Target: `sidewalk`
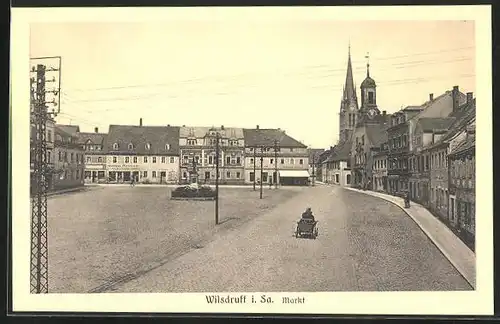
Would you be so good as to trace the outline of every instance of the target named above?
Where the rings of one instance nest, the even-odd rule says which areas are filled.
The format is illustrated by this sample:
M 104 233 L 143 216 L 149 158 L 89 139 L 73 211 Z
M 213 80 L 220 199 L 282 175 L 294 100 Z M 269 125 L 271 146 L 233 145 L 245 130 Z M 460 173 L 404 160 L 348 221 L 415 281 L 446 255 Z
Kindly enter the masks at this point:
M 146 187 L 155 188 L 153 187 L 162 188 L 175 188 L 185 186 L 185 184 L 180 185 L 178 184 L 144 184 L 141 183 L 133 185 L 136 187 Z M 95 183 L 85 184 L 85 187 L 131 187 L 130 183 L 108 183 L 110 184 L 102 183 L 101 184 Z M 219 188 L 247 188 L 245 189 L 253 188 L 253 184 L 239 185 L 227 185 L 219 184 Z M 279 186 L 278 189 L 294 189 L 308 187 L 306 186 Z M 268 185 L 263 185 L 263 190 L 275 190 L 274 184 L 271 189 Z M 206 185 L 212 188 L 216 188 L 214 184 Z M 260 185 L 256 185 L 256 191 L 260 190 Z
M 416 203 L 412 202 L 410 208 L 404 208 L 404 202 L 402 198 L 389 195 L 377 192 L 369 191 L 365 191 L 353 188 L 345 187 L 345 189 L 366 194 L 386 200 L 398 206 L 410 216 L 443 254 L 470 284 L 475 290 L 476 284 L 476 258 L 474 253 L 444 224 L 440 221 L 422 206 Z
M 88 189 L 84 186 L 80 186 L 82 187 L 71 188 L 54 191 L 53 191 L 47 193 L 47 197 L 58 195 L 66 193 L 84 191 Z

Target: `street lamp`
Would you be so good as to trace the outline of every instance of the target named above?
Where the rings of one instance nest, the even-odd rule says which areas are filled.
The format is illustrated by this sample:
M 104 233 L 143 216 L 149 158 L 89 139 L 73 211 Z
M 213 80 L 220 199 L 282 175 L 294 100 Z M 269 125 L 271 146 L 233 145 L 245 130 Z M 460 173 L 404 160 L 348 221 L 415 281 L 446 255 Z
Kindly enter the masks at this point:
M 213 145 L 213 140 L 215 140 L 215 160 L 216 164 L 215 193 L 215 224 L 218 225 L 219 223 L 219 158 L 220 142 L 221 136 L 219 132 L 215 128 L 211 128 L 209 132 L 209 136 L 212 141 L 211 145 L 212 143 Z
M 269 142 L 271 142 L 274 144 L 270 145 L 262 145 L 254 147 L 254 157 L 257 147 L 260 148 L 261 155 L 260 156 L 260 199 L 262 199 L 263 195 L 263 160 L 264 150 L 270 150 L 272 147 L 274 150 L 274 162 L 275 166 L 274 170 L 276 179 L 273 179 L 275 183 L 275 187 L 277 190 L 278 186 L 278 153 L 280 140 L 279 139 L 275 139 Z M 254 171 L 255 169 L 255 157 L 254 159 Z M 255 175 L 254 177 L 255 180 Z M 254 173 L 255 174 L 255 170 Z

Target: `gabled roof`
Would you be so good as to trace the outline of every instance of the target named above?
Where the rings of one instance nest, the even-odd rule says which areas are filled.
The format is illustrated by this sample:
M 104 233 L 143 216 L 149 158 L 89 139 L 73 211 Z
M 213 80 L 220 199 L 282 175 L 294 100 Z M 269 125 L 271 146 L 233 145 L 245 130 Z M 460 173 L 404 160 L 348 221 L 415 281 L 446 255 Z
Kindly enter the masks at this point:
M 330 156 L 327 160 L 328 162 L 333 161 L 346 161 L 350 158 L 350 154 L 352 146 L 352 136 L 347 140 L 345 140 L 341 142 L 336 146 L 334 148 Z
M 325 150 L 323 149 L 309 149 L 309 161 L 311 162 L 315 161 L 316 162 L 320 161 L 321 155 Z
M 275 129 L 243 129 L 245 144 L 245 146 L 249 147 L 260 146 L 270 146 L 274 145 L 274 141 L 277 140 L 280 147 L 301 148 L 307 148 L 307 146 L 288 135 L 283 130 Z
M 419 119 L 418 123 L 423 132 L 432 132 L 436 130 L 447 130 L 453 122 L 456 119 L 450 117 L 444 118 L 432 118 L 424 117 Z
M 367 125 L 365 129 L 368 138 L 373 147 L 379 147 L 382 143 L 386 142 L 388 138 L 386 128 L 382 125 Z
M 475 136 L 473 136 L 463 141 L 448 154 L 450 155 L 455 155 L 466 151 L 475 147 Z
M 243 128 L 223 127 L 202 127 L 194 126 L 196 127 L 186 126 L 180 127 L 179 136 L 181 138 L 203 138 L 209 133 L 211 129 L 216 129 L 219 134 L 221 134 L 221 137 L 224 138 L 243 139 L 244 137 Z
M 75 125 L 69 125 L 57 124 L 55 125 L 66 133 L 68 134 L 75 135 L 75 134 L 80 132 L 79 126 Z
M 87 143 L 89 141 L 93 144 L 97 144 L 101 145 L 104 144 L 105 139 L 107 135 L 106 133 L 100 133 L 82 132 L 84 133 L 79 133 L 77 134 L 78 138 L 78 143 L 83 144 Z
M 125 153 L 129 152 L 131 153 L 149 155 L 179 155 L 179 127 L 173 126 L 148 126 L 114 125 L 110 125 L 108 135 L 105 141 L 105 148 L 108 152 Z M 118 143 L 118 150 L 113 150 L 113 144 Z M 133 144 L 133 150 L 128 149 L 129 144 Z M 150 143 L 150 150 L 146 149 L 146 144 Z M 166 144 L 170 144 L 170 149 L 167 150 Z

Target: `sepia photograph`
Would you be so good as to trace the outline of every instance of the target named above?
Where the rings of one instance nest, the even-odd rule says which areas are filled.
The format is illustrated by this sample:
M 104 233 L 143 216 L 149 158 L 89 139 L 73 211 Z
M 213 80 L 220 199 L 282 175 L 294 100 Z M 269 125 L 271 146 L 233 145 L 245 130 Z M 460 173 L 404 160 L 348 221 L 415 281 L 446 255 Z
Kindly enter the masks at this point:
M 493 312 L 492 278 L 491 139 L 491 56 L 489 6 L 435 7 L 410 8 L 227 8 L 117 9 L 114 18 L 111 9 L 50 9 L 25 11 L 20 50 L 26 50 L 14 66 L 12 111 L 13 117 L 13 150 L 14 205 L 12 216 L 14 303 L 26 310 L 76 311 L 322 313 L 375 313 L 376 305 L 361 307 L 355 300 L 380 303 L 378 311 L 397 314 L 416 313 L 453 314 Z M 411 297 L 420 301 L 410 309 Z

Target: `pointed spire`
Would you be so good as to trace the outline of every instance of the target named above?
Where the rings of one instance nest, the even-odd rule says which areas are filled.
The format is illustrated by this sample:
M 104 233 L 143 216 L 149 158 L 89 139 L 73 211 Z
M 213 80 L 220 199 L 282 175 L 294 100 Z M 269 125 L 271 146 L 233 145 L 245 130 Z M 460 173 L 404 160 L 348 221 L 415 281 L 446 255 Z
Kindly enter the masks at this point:
M 352 65 L 351 61 L 350 48 L 350 43 L 349 41 L 348 56 L 348 64 L 347 69 L 346 80 L 344 90 L 344 99 L 348 99 L 348 100 L 356 98 L 355 97 L 355 91 L 353 79 Z

